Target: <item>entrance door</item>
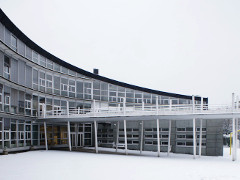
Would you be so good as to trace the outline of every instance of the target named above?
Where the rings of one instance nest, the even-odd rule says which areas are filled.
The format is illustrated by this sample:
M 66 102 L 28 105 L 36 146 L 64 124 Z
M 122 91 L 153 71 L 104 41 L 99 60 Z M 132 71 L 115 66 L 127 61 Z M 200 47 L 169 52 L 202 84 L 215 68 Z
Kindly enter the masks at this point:
M 71 145 L 72 147 L 76 147 L 76 140 L 75 142 L 76 138 L 76 134 L 75 133 L 71 133 Z
M 78 133 L 77 138 L 78 138 L 77 145 L 79 147 L 83 147 L 83 133 Z

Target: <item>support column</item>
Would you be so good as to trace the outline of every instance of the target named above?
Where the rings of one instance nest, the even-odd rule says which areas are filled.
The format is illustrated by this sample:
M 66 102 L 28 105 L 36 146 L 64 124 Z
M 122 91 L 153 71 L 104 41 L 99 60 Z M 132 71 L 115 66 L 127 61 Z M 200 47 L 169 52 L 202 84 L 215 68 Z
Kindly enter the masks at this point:
M 95 110 L 96 103 L 94 99 L 93 102 L 93 116 L 95 116 L 96 108 Z
M 237 159 L 236 154 L 236 147 L 237 149 L 236 145 L 237 137 L 237 133 L 236 128 L 237 130 L 236 125 L 236 120 L 234 117 L 232 120 L 232 127 L 233 133 L 232 140 L 233 138 L 232 148 L 233 146 L 232 151 L 232 161 L 235 161 Z
M 140 147 L 140 154 L 142 154 L 143 146 L 143 137 L 144 125 L 144 121 L 142 121 L 141 124 L 141 134 Z
M 199 157 L 201 157 L 202 143 L 202 119 L 200 119 L 200 128 L 199 141 Z
M 5 145 L 4 140 L 4 118 L 2 118 L 2 148 L 3 150 Z
M 203 97 L 201 97 L 201 107 L 200 111 L 203 112 Z
M 19 147 L 19 130 L 18 125 L 19 127 L 18 122 L 18 120 L 16 120 L 16 139 L 17 143 L 16 141 L 16 146 Z M 40 136 L 38 136 L 39 138 L 37 139 L 40 139 Z
M 160 157 L 160 143 L 159 130 L 159 121 L 157 118 L 156 122 L 157 120 L 157 147 L 158 157 Z
M 67 124 L 68 128 L 68 139 L 69 147 L 69 151 L 73 150 L 72 149 L 71 144 L 71 137 L 70 126 L 70 122 L 69 120 Z
M 126 124 L 126 120 L 124 120 L 123 124 L 124 122 L 124 132 L 125 146 L 125 154 L 127 155 L 128 154 L 127 149 L 127 137 Z
M 192 96 L 192 111 L 194 114 L 195 110 L 195 98 L 193 94 Z
M 69 117 L 69 102 L 68 100 L 66 105 L 67 105 L 66 109 L 67 108 L 66 114 L 67 112 L 67 117 Z
M 123 98 L 123 114 L 125 117 L 126 113 L 126 98 Z
M 168 141 L 168 149 L 167 154 L 169 157 L 169 155 L 171 148 L 171 120 L 169 120 L 169 128 Z
M 78 142 L 78 123 L 75 123 L 75 148 L 77 148 Z
M 46 150 L 48 150 L 48 146 L 47 137 L 47 129 L 46 122 L 44 122 L 44 127 L 45 141 L 45 146 Z
M 195 160 L 196 156 L 196 121 L 194 117 L 193 119 L 193 157 Z
M 144 101 L 142 101 L 142 111 L 144 111 Z
M 115 146 L 116 149 L 116 153 L 118 151 L 118 147 L 119 135 L 119 120 L 116 125 L 116 144 L 115 142 L 116 148 Z
M 24 133 L 23 137 L 24 137 L 23 145 L 25 148 L 26 144 L 26 122 L 24 120 Z
M 95 119 L 94 123 L 95 137 L 95 150 L 97 154 L 98 152 L 98 144 L 97 131 L 97 123 Z

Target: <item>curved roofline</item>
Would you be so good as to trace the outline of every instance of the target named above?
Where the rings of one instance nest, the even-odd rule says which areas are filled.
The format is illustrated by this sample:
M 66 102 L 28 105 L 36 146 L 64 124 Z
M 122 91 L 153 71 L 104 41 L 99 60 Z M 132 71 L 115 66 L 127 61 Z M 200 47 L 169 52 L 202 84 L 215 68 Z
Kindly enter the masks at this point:
M 42 55 L 46 58 L 58 64 L 76 72 L 86 76 L 112 84 L 132 89 L 149 93 L 151 93 L 164 96 L 168 96 L 178 98 L 188 99 L 192 99 L 192 96 L 166 92 L 162 91 L 155 90 L 133 85 L 115 80 L 103 76 L 97 75 L 77 67 L 71 64 L 64 61 L 50 53 L 45 50 L 39 46 L 35 43 L 22 32 L 6 15 L 2 10 L 0 7 L 0 22 L 11 32 L 27 46 L 38 53 Z M 201 97 L 198 96 L 194 98 L 197 100 L 201 100 Z M 204 101 L 208 103 L 208 98 L 203 98 Z

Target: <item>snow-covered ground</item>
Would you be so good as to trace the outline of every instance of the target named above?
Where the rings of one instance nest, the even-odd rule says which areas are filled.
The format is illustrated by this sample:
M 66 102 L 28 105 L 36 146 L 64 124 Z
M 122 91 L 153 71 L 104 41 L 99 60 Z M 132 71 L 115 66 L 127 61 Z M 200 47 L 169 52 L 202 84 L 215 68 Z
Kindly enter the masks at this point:
M 229 153 L 229 148 L 224 148 L 224 157 L 204 157 L 193 159 L 191 155 L 171 154 L 168 158 L 166 153 L 162 153 L 160 158 L 156 157 L 156 153 L 144 152 L 144 154 L 148 154 L 148 156 L 121 155 L 103 154 L 98 154 L 78 152 L 58 151 L 33 151 L 15 154 L 11 154 L 6 156 L 0 156 L 0 180 L 56 180 L 70 180 L 74 179 L 89 180 L 106 180 L 110 179 L 119 180 L 128 180 L 132 179 L 141 180 L 153 180 L 157 179 L 166 180 L 170 179 L 183 180 L 240 180 L 240 161 L 232 162 Z M 240 160 L 240 148 L 238 149 L 238 156 Z

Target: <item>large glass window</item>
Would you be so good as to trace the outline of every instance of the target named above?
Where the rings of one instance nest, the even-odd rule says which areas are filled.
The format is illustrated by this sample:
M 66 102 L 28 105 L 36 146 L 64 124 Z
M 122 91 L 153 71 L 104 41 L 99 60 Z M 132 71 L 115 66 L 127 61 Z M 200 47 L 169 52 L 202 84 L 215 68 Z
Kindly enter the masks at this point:
M 38 71 L 35 69 L 33 69 L 33 89 L 38 90 Z
M 16 37 L 12 35 L 11 38 L 11 44 L 12 50 L 13 48 L 16 52 L 17 48 L 17 38 Z
M 42 56 L 40 56 L 39 63 L 41 66 L 46 67 L 46 59 Z
M 64 78 L 61 78 L 61 95 L 64 96 L 68 96 L 68 79 Z
M 77 98 L 79 98 L 83 99 L 83 82 L 77 81 L 76 83 L 77 89 L 76 93 L 77 91 Z
M 30 94 L 26 94 L 25 97 L 25 114 L 31 116 L 31 112 L 32 100 L 32 96 Z
M 54 76 L 54 94 L 60 95 L 60 77 L 56 76 Z
M 76 88 L 75 81 L 76 80 L 69 80 L 69 96 L 71 97 L 75 97 Z
M 52 93 L 53 83 L 53 79 L 52 75 L 48 74 L 46 74 L 46 87 L 47 93 Z
M 38 55 L 35 51 L 31 51 L 33 52 L 33 62 L 38 63 Z
M 4 85 L 0 84 L 0 111 L 2 111 L 2 107 L 3 97 L 2 92 L 3 94 L 3 86 Z M 1 130 L 1 129 L 0 128 L 0 130 Z
M 10 61 L 9 57 L 5 56 L 4 57 L 4 76 L 6 79 L 10 79 Z
M 56 64 L 58 63 L 53 63 L 53 69 L 58 72 L 60 72 L 60 65 Z
M 45 79 L 45 73 L 41 71 L 39 71 L 39 79 L 40 91 L 46 92 L 45 91 L 46 82 Z
M 47 68 L 52 69 L 53 69 L 53 62 L 52 61 L 47 59 Z
M 92 83 L 88 82 L 84 82 L 84 98 L 87 99 L 91 99 L 92 97 Z

